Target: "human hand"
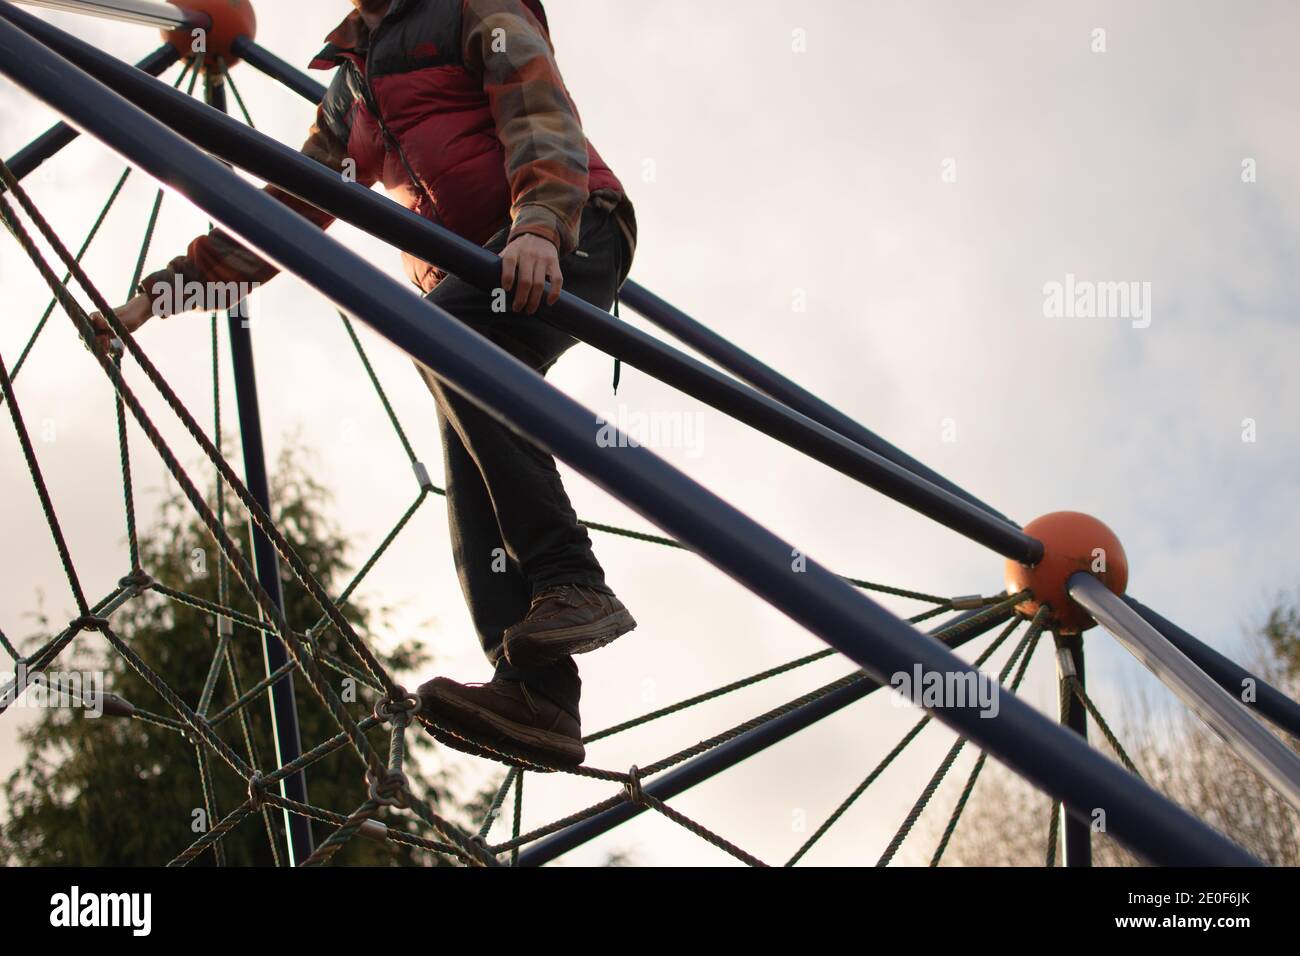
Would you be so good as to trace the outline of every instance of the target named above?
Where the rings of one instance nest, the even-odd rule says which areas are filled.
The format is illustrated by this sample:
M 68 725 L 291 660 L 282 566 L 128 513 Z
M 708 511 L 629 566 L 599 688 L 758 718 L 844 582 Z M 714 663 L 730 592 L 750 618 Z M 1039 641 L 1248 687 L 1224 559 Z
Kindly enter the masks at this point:
M 152 301 L 150 295 L 138 294 L 125 304 L 114 310 L 115 315 L 128 332 L 133 333 L 153 316 Z M 112 340 L 116 338 L 116 334 L 102 313 L 94 312 L 89 318 L 95 333 L 95 342 L 98 350 L 107 351 Z
M 509 242 L 502 253 L 502 288 L 508 293 L 513 289 L 515 293 L 512 311 L 534 314 L 542 302 L 546 283 L 550 281 L 550 291 L 546 298 L 547 304 L 553 305 L 559 298 L 564 283 L 556 247 L 549 240 L 530 234 L 524 234 Z

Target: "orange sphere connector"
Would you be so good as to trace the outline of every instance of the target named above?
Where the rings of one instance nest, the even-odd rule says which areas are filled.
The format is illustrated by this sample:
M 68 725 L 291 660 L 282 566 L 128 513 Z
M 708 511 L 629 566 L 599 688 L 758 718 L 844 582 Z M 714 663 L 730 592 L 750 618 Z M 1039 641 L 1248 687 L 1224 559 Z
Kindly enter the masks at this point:
M 1047 514 L 1032 521 L 1024 529 L 1025 533 L 1039 539 L 1044 544 L 1044 558 L 1033 568 L 1009 559 L 1006 564 L 1005 579 L 1008 593 L 1014 594 L 1027 588 L 1033 592 L 1034 598 L 1017 606 L 1017 610 L 1028 615 L 1034 615 L 1044 602 L 1050 609 L 1050 625 L 1065 633 L 1079 633 L 1095 624 L 1091 617 L 1069 597 L 1065 587 L 1070 576 L 1079 571 L 1091 573 L 1116 594 L 1124 594 L 1128 579 L 1128 563 L 1124 549 L 1114 532 L 1098 519 L 1078 512 L 1062 511 Z
M 203 31 L 202 42 L 205 52 L 205 68 L 210 68 L 220 60 L 228 67 L 240 60 L 232 51 L 233 42 L 240 37 L 255 38 L 257 26 L 256 16 L 249 0 L 181 0 L 172 4 L 181 10 L 206 15 L 212 24 Z M 190 27 L 172 31 L 163 31 L 163 38 L 188 59 L 197 56 L 196 45 L 199 41 Z

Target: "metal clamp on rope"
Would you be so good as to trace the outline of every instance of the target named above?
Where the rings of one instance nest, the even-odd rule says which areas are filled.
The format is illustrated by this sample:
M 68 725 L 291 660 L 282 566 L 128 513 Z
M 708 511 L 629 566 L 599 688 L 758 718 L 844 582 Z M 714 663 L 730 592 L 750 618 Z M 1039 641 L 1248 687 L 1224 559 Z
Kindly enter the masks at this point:
M 636 765 L 632 765 L 629 771 L 628 778 L 624 785 L 624 789 L 627 800 L 634 805 L 647 806 L 648 802 L 642 788 L 639 769 Z
M 419 485 L 422 490 L 432 492 L 435 488 L 427 468 L 421 461 L 415 461 L 412 466 Z
M 308 628 L 303 633 L 303 640 L 312 659 L 318 661 L 320 660 L 320 647 L 316 637 L 314 628 Z
M 369 818 L 363 821 L 358 832 L 361 836 L 378 842 L 383 843 L 388 841 L 388 829 L 387 825 L 380 821 Z
M 78 617 L 70 622 L 69 627 L 75 631 L 92 631 L 105 632 L 109 626 L 109 619 L 92 614 L 86 614 Z
M 1077 677 L 1077 673 L 1072 652 L 1068 647 L 1058 647 L 1057 652 L 1058 675 L 1061 680 Z

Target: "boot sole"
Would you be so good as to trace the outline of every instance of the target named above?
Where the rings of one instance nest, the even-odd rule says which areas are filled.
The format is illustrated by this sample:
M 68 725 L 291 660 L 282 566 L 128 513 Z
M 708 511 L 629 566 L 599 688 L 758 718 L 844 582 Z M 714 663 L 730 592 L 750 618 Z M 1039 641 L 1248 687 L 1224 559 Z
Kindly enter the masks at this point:
M 417 718 L 431 735 L 446 745 L 466 753 L 540 772 L 552 772 L 579 766 L 585 758 L 585 748 L 580 742 L 513 722 L 463 701 L 451 702 L 442 697 L 443 710 L 435 716 L 421 711 Z M 445 712 L 450 707 L 454 713 Z
M 603 647 L 636 628 L 636 622 L 628 610 L 624 609 L 613 613 L 598 623 L 562 629 L 512 639 L 507 632 L 503 644 L 503 652 L 507 662 L 516 667 L 537 667 L 552 663 L 565 657 L 587 653 Z

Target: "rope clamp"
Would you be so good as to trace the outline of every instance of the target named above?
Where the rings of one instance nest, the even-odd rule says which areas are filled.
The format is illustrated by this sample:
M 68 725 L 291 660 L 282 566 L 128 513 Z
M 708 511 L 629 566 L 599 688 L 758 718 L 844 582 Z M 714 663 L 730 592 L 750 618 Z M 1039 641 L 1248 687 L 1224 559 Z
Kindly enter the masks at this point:
M 1077 676 L 1077 671 L 1074 663 L 1073 656 L 1069 648 L 1065 647 L 1058 647 L 1057 654 L 1058 671 L 1060 679 L 1072 678 Z
M 645 806 L 647 802 L 641 783 L 639 767 L 632 765 L 628 774 L 628 779 L 623 786 L 628 801 L 636 805 Z
M 434 486 L 427 467 L 421 461 L 415 461 L 412 464 L 415 475 L 421 489 L 430 492 L 434 490 Z

